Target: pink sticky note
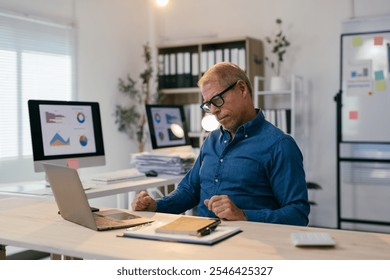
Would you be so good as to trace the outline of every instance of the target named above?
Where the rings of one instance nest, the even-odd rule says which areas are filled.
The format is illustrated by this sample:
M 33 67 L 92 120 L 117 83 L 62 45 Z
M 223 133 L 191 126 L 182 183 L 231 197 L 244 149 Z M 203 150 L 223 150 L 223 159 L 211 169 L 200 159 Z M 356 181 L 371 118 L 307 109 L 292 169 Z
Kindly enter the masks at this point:
M 349 114 L 349 119 L 352 120 L 357 120 L 358 118 L 358 112 L 356 111 L 350 111 Z
M 68 159 L 67 161 L 67 165 L 69 168 L 78 169 L 79 167 L 79 163 L 78 159 Z
M 379 46 L 383 45 L 384 38 L 382 37 L 384 36 L 375 36 L 374 39 L 374 45 L 378 45 Z

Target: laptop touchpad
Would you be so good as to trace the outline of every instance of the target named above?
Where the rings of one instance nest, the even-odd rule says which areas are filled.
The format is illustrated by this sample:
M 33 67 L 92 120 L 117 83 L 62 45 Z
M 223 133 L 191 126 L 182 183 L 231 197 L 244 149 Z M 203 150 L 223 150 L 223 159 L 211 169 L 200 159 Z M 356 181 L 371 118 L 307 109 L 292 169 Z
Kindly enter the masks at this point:
M 113 209 L 114 210 L 110 210 L 95 212 L 100 216 L 107 217 L 112 219 L 121 220 L 128 220 L 137 218 L 141 218 L 140 217 L 126 212 L 120 211 Z

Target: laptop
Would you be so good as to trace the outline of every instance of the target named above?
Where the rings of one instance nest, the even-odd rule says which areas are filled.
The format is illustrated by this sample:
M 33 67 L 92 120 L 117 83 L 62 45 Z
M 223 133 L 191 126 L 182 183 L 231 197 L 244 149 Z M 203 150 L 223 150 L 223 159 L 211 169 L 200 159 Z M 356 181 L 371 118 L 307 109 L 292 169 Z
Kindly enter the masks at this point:
M 44 163 L 44 168 L 58 207 L 60 214 L 64 219 L 97 231 L 111 230 L 131 227 L 153 222 L 151 219 L 140 217 L 118 209 L 109 209 L 101 211 L 92 211 L 85 193 L 78 173 L 76 169 L 52 164 Z

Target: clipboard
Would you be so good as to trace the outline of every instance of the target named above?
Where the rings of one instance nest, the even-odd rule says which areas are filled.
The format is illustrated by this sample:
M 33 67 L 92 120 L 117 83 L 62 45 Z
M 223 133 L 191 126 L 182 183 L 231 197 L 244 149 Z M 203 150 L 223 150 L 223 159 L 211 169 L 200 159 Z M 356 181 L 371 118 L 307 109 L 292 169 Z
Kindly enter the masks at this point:
M 181 234 L 173 233 L 159 233 L 155 230 L 175 221 L 170 220 L 168 221 L 164 219 L 157 219 L 152 223 L 148 224 L 129 228 L 116 236 L 118 237 L 122 237 L 143 239 L 159 241 L 165 241 L 174 242 L 195 244 L 204 245 L 213 245 L 219 242 L 235 235 L 241 232 L 241 229 L 238 227 L 230 226 L 222 224 L 217 226 L 208 234 L 202 236 L 200 235 Z M 195 217 L 189 216 L 193 219 Z

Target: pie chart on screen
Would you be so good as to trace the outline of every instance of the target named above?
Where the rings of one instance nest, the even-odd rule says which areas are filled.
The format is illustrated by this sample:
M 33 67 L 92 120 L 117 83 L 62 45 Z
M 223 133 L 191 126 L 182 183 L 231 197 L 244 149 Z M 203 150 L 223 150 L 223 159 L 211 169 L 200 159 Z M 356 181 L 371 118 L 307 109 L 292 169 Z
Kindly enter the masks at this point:
M 88 140 L 86 136 L 85 135 L 81 135 L 79 139 L 79 141 L 82 147 L 83 146 L 87 146 L 88 142 Z
M 164 140 L 165 136 L 163 132 L 159 132 L 158 135 L 158 136 L 160 140 Z
M 85 121 L 85 116 L 82 112 L 78 112 L 77 115 L 77 121 L 80 123 L 84 123 Z

